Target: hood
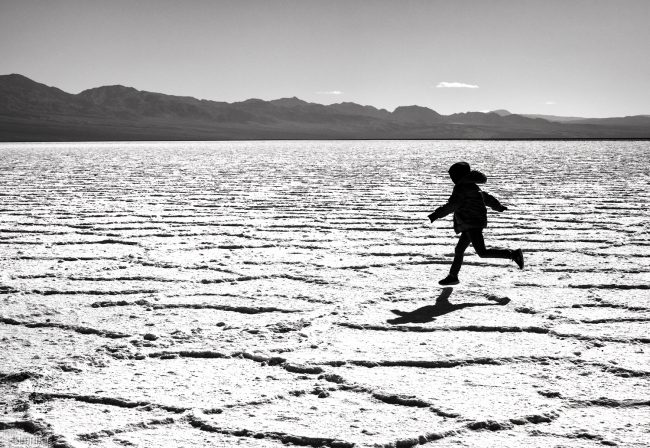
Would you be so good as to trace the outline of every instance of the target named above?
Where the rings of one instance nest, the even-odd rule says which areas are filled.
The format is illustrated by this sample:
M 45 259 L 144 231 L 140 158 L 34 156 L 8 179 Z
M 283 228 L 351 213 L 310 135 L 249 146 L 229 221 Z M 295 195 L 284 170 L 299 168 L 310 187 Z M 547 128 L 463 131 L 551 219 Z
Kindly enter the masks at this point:
M 470 173 L 471 169 L 470 170 L 470 165 L 466 162 L 457 162 L 450 167 L 448 171 L 450 177 L 454 183 L 458 183 L 459 180 Z
M 476 170 L 472 170 L 466 175 L 459 179 L 455 184 L 466 183 L 479 183 L 481 184 L 486 182 L 487 180 L 486 176 L 482 173 Z

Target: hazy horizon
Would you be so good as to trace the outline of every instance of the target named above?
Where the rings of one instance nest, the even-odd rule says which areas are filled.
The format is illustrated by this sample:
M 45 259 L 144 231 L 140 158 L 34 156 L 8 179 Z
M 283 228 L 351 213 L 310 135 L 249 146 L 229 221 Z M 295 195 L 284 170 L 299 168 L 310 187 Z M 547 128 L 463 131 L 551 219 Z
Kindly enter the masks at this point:
M 350 102 L 387 109 L 416 104 L 446 115 L 459 112 L 506 109 L 513 113 L 600 117 L 650 114 L 650 27 L 650 2 L 639 0 L 507 1 L 355 1 L 198 1 L 179 3 L 169 1 L 111 2 L 64 0 L 50 3 L 8 0 L 0 4 L 0 74 L 19 73 L 34 80 L 73 93 L 100 86 L 119 84 L 147 91 L 232 103 L 252 98 L 267 100 L 291 97 L 322 104 Z

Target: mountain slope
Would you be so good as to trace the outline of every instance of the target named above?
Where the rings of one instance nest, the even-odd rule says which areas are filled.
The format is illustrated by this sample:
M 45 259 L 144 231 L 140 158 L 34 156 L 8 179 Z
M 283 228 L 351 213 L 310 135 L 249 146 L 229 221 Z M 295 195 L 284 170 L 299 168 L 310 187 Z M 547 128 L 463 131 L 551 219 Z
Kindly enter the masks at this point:
M 431 109 L 415 105 L 398 107 L 393 112 L 348 102 L 326 105 L 306 102 L 295 97 L 267 101 L 255 99 L 229 103 L 143 91 L 119 85 L 89 89 L 75 95 L 31 80 L 19 74 L 0 76 L 0 141 L 125 140 L 208 140 L 231 139 L 482 139 L 505 138 L 513 139 L 532 138 L 650 138 L 650 117 L 643 116 L 602 119 L 586 119 L 565 123 L 514 114 L 502 109 L 491 113 L 469 112 L 444 116 Z

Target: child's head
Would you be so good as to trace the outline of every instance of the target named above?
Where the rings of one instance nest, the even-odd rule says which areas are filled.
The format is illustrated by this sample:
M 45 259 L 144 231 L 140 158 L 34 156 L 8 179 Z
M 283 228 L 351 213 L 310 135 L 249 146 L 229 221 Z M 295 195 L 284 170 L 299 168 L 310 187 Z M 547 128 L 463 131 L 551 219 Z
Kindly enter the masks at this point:
M 463 177 L 470 173 L 470 165 L 466 162 L 457 162 L 450 167 L 448 172 L 453 182 L 456 183 Z

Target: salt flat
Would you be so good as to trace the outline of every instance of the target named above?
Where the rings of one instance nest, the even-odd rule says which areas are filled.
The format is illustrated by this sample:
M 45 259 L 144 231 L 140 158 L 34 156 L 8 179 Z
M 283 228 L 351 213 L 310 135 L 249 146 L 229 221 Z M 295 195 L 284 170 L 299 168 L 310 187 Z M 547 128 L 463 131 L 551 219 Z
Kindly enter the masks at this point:
M 650 251 L 649 142 L 495 142 L 439 141 L 224 142 L 0 144 L 0 404 L 0 446 L 121 447 L 282 446 L 286 444 L 335 447 L 392 446 L 543 447 L 648 446 L 650 394 Z M 447 274 L 456 240 L 449 218 L 430 225 L 425 215 L 446 200 L 452 189 L 446 168 L 462 159 L 489 177 L 484 188 L 510 208 L 503 213 L 490 212 L 485 236 L 488 247 L 523 248 L 527 262 L 524 271 L 504 260 L 479 259 L 469 248 L 457 287 L 441 289 L 436 282 Z M 400 320 L 393 310 L 411 314 Z

